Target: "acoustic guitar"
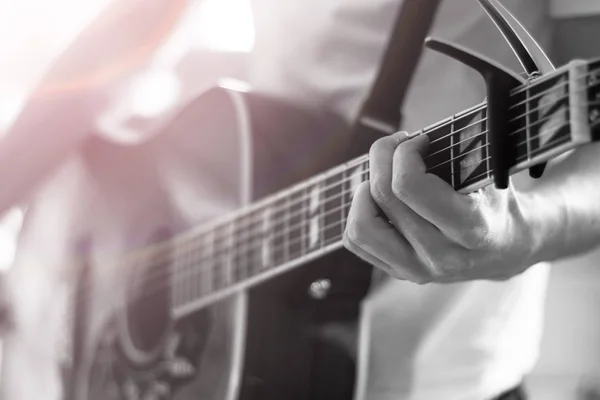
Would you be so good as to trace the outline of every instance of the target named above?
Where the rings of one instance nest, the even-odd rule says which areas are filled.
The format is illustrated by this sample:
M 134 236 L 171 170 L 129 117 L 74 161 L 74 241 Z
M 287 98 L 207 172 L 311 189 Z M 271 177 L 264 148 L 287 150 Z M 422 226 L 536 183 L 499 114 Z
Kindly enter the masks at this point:
M 223 198 L 241 198 L 242 208 L 183 232 L 169 232 L 169 238 L 129 254 L 105 259 L 117 277 L 88 297 L 87 304 L 103 304 L 92 328 L 85 331 L 87 355 L 82 357 L 73 382 L 79 399 L 176 399 L 305 398 L 309 392 L 311 349 L 306 337 L 321 335 L 317 307 L 303 307 L 307 297 L 316 303 L 328 299 L 342 305 L 349 293 L 336 292 L 336 278 L 326 267 L 345 262 L 356 280 L 356 287 L 365 292 L 370 270 L 341 249 L 344 227 L 354 188 L 369 177 L 369 156 L 359 156 L 305 179 L 313 172 L 325 168 L 344 141 L 345 127 L 334 117 L 315 110 L 308 110 L 254 93 L 216 86 L 185 108 L 166 132 L 143 146 L 161 148 L 178 142 L 177 135 L 198 135 L 193 145 L 199 174 L 212 176 L 202 183 L 222 194 L 235 185 L 245 190 L 228 193 Z M 545 162 L 580 146 L 600 140 L 600 61 L 576 60 L 548 75 L 515 87 L 509 92 L 507 153 L 510 175 Z M 431 145 L 425 161 L 429 173 L 435 174 L 461 193 L 469 193 L 494 183 L 488 128 L 488 106 L 485 102 L 414 133 L 429 136 Z M 135 156 L 146 150 L 138 147 L 125 148 L 94 140 L 84 150 L 90 164 L 113 159 L 115 164 L 135 161 L 139 170 L 151 169 L 151 159 Z M 337 311 L 342 325 L 356 315 L 341 306 Z M 351 351 L 339 340 L 338 347 L 352 358 Z M 296 184 L 268 195 L 274 188 L 287 186 L 295 180 Z M 277 317 L 278 328 L 264 328 Z M 343 159 L 349 150 L 345 147 L 336 158 Z M 306 326 L 317 327 L 314 333 L 306 333 Z M 314 160 L 308 169 L 305 159 Z M 141 176 L 133 174 L 125 180 Z

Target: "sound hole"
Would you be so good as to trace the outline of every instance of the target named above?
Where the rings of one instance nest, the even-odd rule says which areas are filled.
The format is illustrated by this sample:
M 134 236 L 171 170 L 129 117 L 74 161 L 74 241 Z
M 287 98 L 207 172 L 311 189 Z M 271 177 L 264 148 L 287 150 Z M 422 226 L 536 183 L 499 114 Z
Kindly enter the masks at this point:
M 158 260 L 155 264 L 147 268 L 134 279 L 133 295 L 127 307 L 127 321 L 131 340 L 136 349 L 143 352 L 150 352 L 160 346 L 170 327 L 170 292 L 169 288 L 170 278 L 169 260 Z

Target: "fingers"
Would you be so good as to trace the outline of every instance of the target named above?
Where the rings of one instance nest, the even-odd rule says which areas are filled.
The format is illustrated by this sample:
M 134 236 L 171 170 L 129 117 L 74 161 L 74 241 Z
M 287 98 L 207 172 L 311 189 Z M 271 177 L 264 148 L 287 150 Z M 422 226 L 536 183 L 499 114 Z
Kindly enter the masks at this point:
M 408 140 L 405 134 L 400 133 L 378 140 L 372 147 L 370 153 L 370 179 L 371 197 L 384 213 L 393 225 L 411 245 L 421 259 L 427 259 L 427 252 L 440 246 L 447 241 L 435 226 L 412 210 L 409 206 L 403 203 L 393 192 L 394 170 L 393 160 L 396 149 L 400 146 L 410 143 L 415 139 Z
M 475 248 L 481 245 L 485 238 L 486 232 L 486 225 L 481 213 L 477 212 L 476 198 L 459 194 L 449 185 L 436 175 L 426 173 L 424 158 L 427 154 L 429 140 L 427 136 L 423 135 L 413 139 L 404 141 L 394 150 L 393 159 L 391 189 L 394 197 L 402 202 L 424 219 L 443 232 L 445 236 L 467 248 Z
M 407 279 L 419 283 L 429 282 L 428 274 L 424 271 L 409 242 L 391 225 L 379 215 L 379 210 L 370 193 L 370 182 L 362 182 L 356 192 L 349 213 L 344 238 L 344 246 L 366 261 L 382 269 L 397 278 Z

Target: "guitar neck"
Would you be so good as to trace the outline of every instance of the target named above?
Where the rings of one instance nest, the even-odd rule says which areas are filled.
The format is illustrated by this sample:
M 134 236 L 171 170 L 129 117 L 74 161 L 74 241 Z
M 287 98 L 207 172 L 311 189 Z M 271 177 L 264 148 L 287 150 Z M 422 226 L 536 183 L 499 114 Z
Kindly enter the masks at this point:
M 171 276 L 173 310 L 176 315 L 183 315 L 242 288 L 258 283 L 341 247 L 346 220 L 355 188 L 369 177 L 369 160 L 366 154 L 226 217 L 215 220 L 177 237 L 154 250 L 167 249 L 175 271 Z M 594 62 L 574 61 L 550 75 L 513 90 L 511 94 L 509 144 L 510 151 L 507 155 L 512 174 L 548 160 L 577 146 L 599 139 L 600 134 L 596 128 L 600 120 L 600 60 Z M 429 153 L 424 159 L 428 172 L 437 175 L 459 192 L 468 193 L 493 183 L 487 126 L 487 104 L 481 104 L 423 129 L 414 135 L 427 135 L 430 139 Z M 152 251 L 142 258 L 153 260 L 156 252 Z

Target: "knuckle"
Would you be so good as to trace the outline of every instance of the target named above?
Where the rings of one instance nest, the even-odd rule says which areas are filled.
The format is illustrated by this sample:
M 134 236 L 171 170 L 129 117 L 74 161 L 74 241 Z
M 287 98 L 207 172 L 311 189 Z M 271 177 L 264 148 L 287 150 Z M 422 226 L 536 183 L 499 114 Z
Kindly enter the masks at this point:
M 381 155 L 387 152 L 391 152 L 396 147 L 397 141 L 393 136 L 386 136 L 376 141 L 372 144 L 370 148 L 369 155 L 371 161 L 377 160 Z
M 394 171 L 394 174 L 391 187 L 392 193 L 396 198 L 404 202 L 409 201 L 411 196 L 410 193 L 411 180 L 411 176 L 408 172 L 404 171 Z
M 370 188 L 370 192 L 373 199 L 378 205 L 383 206 L 390 203 L 393 199 L 394 195 L 390 186 L 382 179 L 375 176 L 371 183 Z
M 356 229 L 353 225 L 349 224 L 348 225 L 345 230 L 343 237 L 343 246 L 350 250 L 356 247 L 356 244 L 359 236 Z

